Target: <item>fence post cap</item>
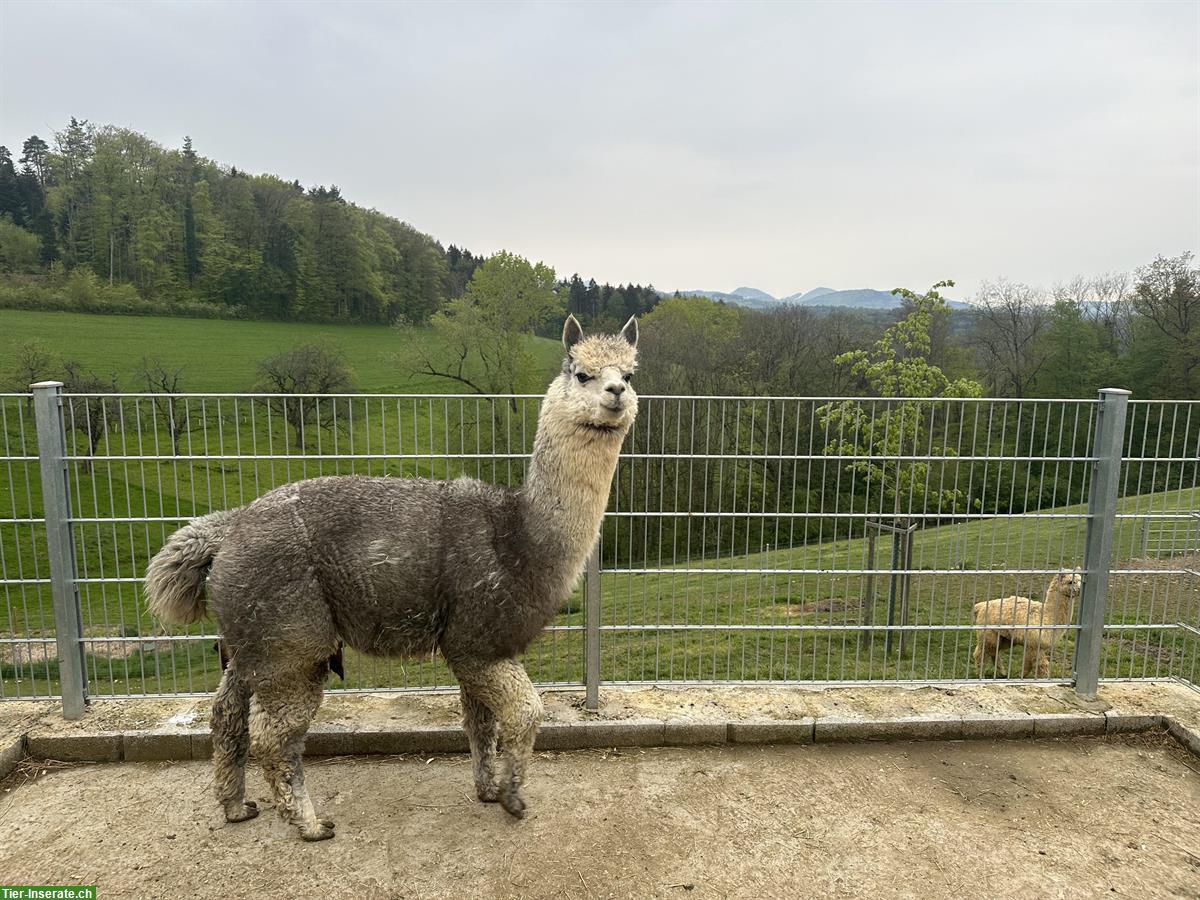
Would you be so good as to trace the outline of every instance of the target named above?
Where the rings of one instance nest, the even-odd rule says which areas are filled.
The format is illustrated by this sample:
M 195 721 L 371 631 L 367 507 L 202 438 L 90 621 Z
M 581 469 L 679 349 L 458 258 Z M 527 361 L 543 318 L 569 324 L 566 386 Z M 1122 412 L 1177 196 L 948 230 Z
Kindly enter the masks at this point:
M 1131 391 L 1127 389 L 1115 388 L 1102 388 L 1100 391 L 1101 394 L 1126 395 L 1127 396 L 1131 395 Z
M 36 382 L 30 385 L 31 390 L 60 388 L 64 386 L 62 381 L 49 381 Z

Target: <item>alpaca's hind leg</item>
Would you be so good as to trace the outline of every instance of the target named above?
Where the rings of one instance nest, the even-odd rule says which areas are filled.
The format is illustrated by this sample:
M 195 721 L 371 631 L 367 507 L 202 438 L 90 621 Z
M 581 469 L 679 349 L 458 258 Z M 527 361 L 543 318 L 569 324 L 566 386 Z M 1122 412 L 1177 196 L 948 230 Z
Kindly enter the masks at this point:
M 999 678 L 1008 678 L 1008 663 L 1012 645 L 1011 641 L 1002 638 L 991 643 L 988 654 L 993 665 L 994 677 Z
M 245 772 L 250 740 L 248 719 L 250 695 L 249 687 L 242 679 L 235 665 L 225 670 L 214 701 L 211 724 L 213 748 L 214 784 L 218 801 L 222 806 L 227 822 L 239 822 L 254 818 L 259 812 L 254 802 L 244 800 Z
M 1036 668 L 1038 678 L 1047 679 L 1051 678 L 1051 666 L 1049 657 L 1043 654 L 1038 657 Z
M 251 719 L 254 746 L 259 753 L 264 775 L 274 794 L 278 813 L 284 820 L 299 827 L 302 838 L 311 842 L 334 837 L 334 822 L 318 816 L 306 786 L 301 757 L 308 727 L 321 702 L 325 672 L 322 667 L 319 677 L 302 678 L 298 683 L 281 680 L 260 687 L 256 694 L 261 713 Z
M 1036 644 L 1026 643 L 1025 648 L 1025 655 L 1023 661 L 1023 677 L 1028 677 L 1030 671 L 1034 671 L 1039 678 L 1050 678 L 1050 662 L 1040 643 Z
M 463 723 L 469 739 L 473 764 L 476 795 L 482 802 L 496 802 L 499 798 L 499 790 L 495 777 L 495 760 L 497 749 L 497 725 L 495 716 L 489 707 L 463 686 L 460 690 L 463 713 Z
M 520 793 L 543 711 L 541 700 L 520 663 L 513 658 L 480 665 L 460 663 L 454 667 L 455 674 L 470 693 L 489 707 L 496 716 L 499 748 L 504 770 L 500 778 L 499 801 L 506 811 L 518 818 L 523 817 L 526 807 Z
M 985 632 L 980 637 L 973 654 L 973 660 L 980 679 L 984 678 L 986 674 L 986 668 L 990 662 L 993 672 L 993 677 L 1001 677 L 1001 642 L 990 633 Z

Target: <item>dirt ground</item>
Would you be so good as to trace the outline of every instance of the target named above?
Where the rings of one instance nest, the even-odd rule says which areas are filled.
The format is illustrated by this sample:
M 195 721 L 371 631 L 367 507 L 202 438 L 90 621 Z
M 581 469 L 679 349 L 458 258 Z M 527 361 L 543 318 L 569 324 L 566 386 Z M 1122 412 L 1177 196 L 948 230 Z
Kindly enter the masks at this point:
M 1140 736 L 1123 739 L 686 748 L 538 753 L 526 793 L 531 815 L 521 823 L 469 798 L 469 760 L 464 756 L 317 759 L 308 763 L 309 784 L 323 811 L 338 822 L 334 841 L 303 844 L 267 810 L 255 821 L 227 826 L 211 799 L 211 770 L 206 762 L 89 765 L 27 764 L 8 778 L 0 802 L 0 884 L 97 884 L 100 897 L 258 897 L 354 896 L 362 898 L 679 897 L 1200 897 L 1200 765 L 1165 737 Z M 266 801 L 266 786 L 252 770 L 249 795 Z

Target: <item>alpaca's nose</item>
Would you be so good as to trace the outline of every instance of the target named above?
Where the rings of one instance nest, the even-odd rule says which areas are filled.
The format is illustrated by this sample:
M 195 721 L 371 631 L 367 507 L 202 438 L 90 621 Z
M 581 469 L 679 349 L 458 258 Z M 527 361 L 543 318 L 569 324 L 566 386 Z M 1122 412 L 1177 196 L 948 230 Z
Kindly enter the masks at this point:
M 619 397 L 625 390 L 625 385 L 620 382 L 616 382 L 607 386 L 606 390 L 615 396 Z

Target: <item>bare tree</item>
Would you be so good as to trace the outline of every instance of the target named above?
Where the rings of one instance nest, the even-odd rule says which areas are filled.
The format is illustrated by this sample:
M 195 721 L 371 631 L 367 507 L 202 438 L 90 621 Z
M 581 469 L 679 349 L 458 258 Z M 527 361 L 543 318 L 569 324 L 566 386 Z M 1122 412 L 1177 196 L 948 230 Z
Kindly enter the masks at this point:
M 1069 302 L 1079 310 L 1082 317 L 1098 324 L 1102 330 L 1104 338 L 1104 349 L 1116 356 L 1128 346 L 1132 312 L 1129 274 L 1121 272 L 1108 272 L 1091 278 L 1077 275 L 1065 282 L 1056 283 L 1051 293 L 1053 300 Z
M 1191 266 L 1192 253 L 1185 253 L 1173 258 L 1157 257 L 1153 263 L 1137 270 L 1137 282 L 1132 299 L 1133 307 L 1145 319 L 1153 333 L 1164 343 L 1163 389 L 1183 397 L 1194 397 L 1200 394 L 1200 270 Z
M 1002 396 L 1023 397 L 1033 384 L 1047 357 L 1047 350 L 1041 338 L 1050 320 L 1050 310 L 1045 296 L 1040 290 L 1024 284 L 1002 280 L 982 283 L 975 304 L 976 326 L 973 340 L 980 357 L 980 365 L 991 392 Z
M 84 368 L 82 364 L 73 360 L 67 360 L 62 363 L 64 392 L 67 396 L 64 408 L 67 428 L 81 434 L 87 442 L 88 457 L 95 457 L 100 442 L 112 427 L 116 426 L 120 420 L 119 401 L 113 397 L 87 395 L 109 394 L 119 391 L 116 375 L 102 376 Z M 83 472 L 92 472 L 92 462 L 86 459 L 83 463 Z
M 12 366 L 9 371 L 9 386 L 15 392 L 22 393 L 28 391 L 31 384 L 44 380 L 50 377 L 54 369 L 52 358 L 41 342 L 35 339 L 31 339 L 18 344 L 15 349 Z
M 1091 282 L 1093 299 L 1095 304 L 1094 317 L 1104 330 L 1109 345 L 1108 349 L 1115 355 L 1123 351 L 1129 346 L 1131 339 L 1131 325 L 1133 313 L 1131 279 L 1127 272 L 1108 272 L 1094 277 Z
M 174 368 L 167 365 L 159 358 L 143 357 L 139 367 L 140 374 L 146 385 L 147 391 L 156 395 L 152 399 L 159 418 L 167 426 L 172 446 L 173 455 L 179 456 L 182 436 L 192 430 L 193 424 L 190 414 L 190 408 L 186 400 L 171 395 L 182 394 L 182 367 Z
M 294 431 L 296 448 L 304 450 L 306 428 L 314 425 L 324 428 L 332 427 L 338 420 L 336 398 L 323 398 L 316 395 L 341 393 L 352 390 L 352 377 L 341 352 L 328 343 L 314 342 L 299 345 L 261 362 L 258 367 L 260 388 L 267 392 L 294 396 L 275 398 L 268 402 Z

